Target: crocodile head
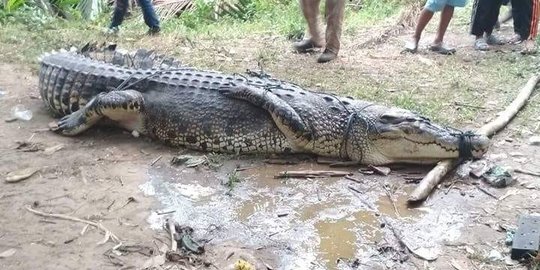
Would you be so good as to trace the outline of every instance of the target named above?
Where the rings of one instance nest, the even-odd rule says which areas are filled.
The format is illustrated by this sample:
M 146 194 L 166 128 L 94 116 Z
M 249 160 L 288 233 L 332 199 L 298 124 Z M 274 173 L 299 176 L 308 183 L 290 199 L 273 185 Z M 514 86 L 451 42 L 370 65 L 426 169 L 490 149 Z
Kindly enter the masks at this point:
M 362 149 L 362 153 L 354 153 L 361 156 L 361 160 L 369 164 L 403 163 L 432 164 L 444 159 L 454 159 L 460 157 L 480 158 L 488 149 L 490 142 L 489 138 L 483 135 L 463 133 L 457 130 L 432 123 L 429 119 L 420 116 L 407 110 L 387 107 L 384 111 L 367 121 L 369 139 L 361 146 L 352 149 Z M 359 157 L 350 157 L 355 160 Z M 353 137 L 359 138 L 358 135 Z

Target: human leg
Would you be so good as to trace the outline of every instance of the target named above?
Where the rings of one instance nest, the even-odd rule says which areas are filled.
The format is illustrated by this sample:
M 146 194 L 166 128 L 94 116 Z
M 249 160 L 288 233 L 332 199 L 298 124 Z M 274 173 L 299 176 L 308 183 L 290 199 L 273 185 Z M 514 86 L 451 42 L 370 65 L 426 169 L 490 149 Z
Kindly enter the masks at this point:
M 115 4 L 115 8 L 113 14 L 113 15 L 110 26 L 108 27 L 111 29 L 117 29 L 122 23 L 126 14 L 127 10 L 129 6 L 129 0 L 116 0 Z
M 138 2 L 141 8 L 144 20 L 146 24 L 150 29 L 153 32 L 151 33 L 155 33 L 159 32 L 160 26 L 159 20 L 157 16 L 153 6 L 150 0 L 138 0 Z
M 538 32 L 538 26 L 540 14 L 540 0 L 531 0 L 532 4 L 531 15 L 531 19 L 529 25 L 529 31 L 527 39 L 524 45 L 524 49 L 521 53 L 527 54 L 531 54 L 536 53 L 536 40 Z
M 453 16 L 454 10 L 454 6 L 446 5 L 441 13 L 441 17 L 438 30 L 437 35 L 435 39 L 430 47 L 431 50 L 442 54 L 455 54 L 455 48 L 447 47 L 444 43 L 444 37 L 449 24 Z
M 518 43 L 528 38 L 532 12 L 532 0 L 511 0 L 512 8 L 512 12 L 514 28 L 514 32 L 516 33 L 516 37 L 513 39 L 513 43 Z
M 434 11 L 431 11 L 429 8 L 425 7 L 424 8 L 421 12 L 416 25 L 415 31 L 410 41 L 406 43 L 404 51 L 413 53 L 417 51 L 419 42 L 422 34 L 425 28 L 432 18 L 434 14 Z
M 340 41 L 342 30 L 343 19 L 345 7 L 345 0 L 326 0 L 327 27 L 326 30 L 326 47 L 324 52 L 319 56 L 318 61 L 320 63 L 328 62 L 336 58 L 340 48 Z
M 300 42 L 295 43 L 293 46 L 297 52 L 301 53 L 305 53 L 315 48 L 319 48 L 324 45 L 324 41 L 321 34 L 319 23 L 319 8 L 320 0 L 300 0 L 300 6 L 303 14 L 307 23 L 308 28 L 309 38 L 306 39 Z
M 490 0 L 490 6 L 485 18 L 485 27 L 486 43 L 490 45 L 502 45 L 506 42 L 504 42 L 494 35 L 493 36 L 493 31 L 498 20 L 498 18 L 502 4 L 502 0 Z

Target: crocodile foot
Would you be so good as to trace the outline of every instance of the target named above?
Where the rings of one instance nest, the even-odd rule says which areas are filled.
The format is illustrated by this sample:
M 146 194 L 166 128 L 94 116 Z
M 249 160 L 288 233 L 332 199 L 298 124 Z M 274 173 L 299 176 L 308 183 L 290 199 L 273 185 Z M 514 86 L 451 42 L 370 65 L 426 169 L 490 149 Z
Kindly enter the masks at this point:
M 80 110 L 68 115 L 67 115 L 60 119 L 58 123 L 58 129 L 55 131 L 65 135 L 72 136 L 78 134 L 87 129 L 87 120 L 82 110 Z

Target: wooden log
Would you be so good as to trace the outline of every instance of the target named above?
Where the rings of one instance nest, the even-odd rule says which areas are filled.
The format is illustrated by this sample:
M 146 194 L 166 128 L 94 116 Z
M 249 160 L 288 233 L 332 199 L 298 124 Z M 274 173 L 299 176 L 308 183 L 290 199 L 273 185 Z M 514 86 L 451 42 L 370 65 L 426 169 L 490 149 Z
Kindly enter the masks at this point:
M 536 86 L 540 80 L 540 73 L 531 77 L 523 88 L 519 91 L 518 95 L 510 105 L 502 112 L 498 114 L 497 118 L 483 126 L 477 131 L 478 134 L 482 134 L 490 137 L 507 125 L 511 120 L 522 108 L 526 103 Z M 418 186 L 410 195 L 408 199 L 409 202 L 419 202 L 425 200 L 431 192 L 442 180 L 444 176 L 458 164 L 458 160 L 442 160 L 424 177 Z
M 317 171 L 307 170 L 305 171 L 283 171 L 274 177 L 277 178 L 304 178 L 325 177 L 340 177 L 352 174 L 351 172 L 343 171 Z

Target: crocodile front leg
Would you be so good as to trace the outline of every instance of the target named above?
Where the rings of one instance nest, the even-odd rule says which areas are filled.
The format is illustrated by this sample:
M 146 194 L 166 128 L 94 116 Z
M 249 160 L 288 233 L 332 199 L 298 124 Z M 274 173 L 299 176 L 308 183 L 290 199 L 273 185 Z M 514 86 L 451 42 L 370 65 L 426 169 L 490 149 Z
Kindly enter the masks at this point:
M 141 114 L 144 109 L 144 99 L 140 92 L 133 90 L 125 90 L 121 91 L 114 91 L 106 93 L 101 93 L 90 101 L 86 106 L 75 112 L 62 118 L 58 123 L 58 128 L 57 132 L 70 136 L 76 135 L 81 133 L 88 129 L 104 117 L 106 117 L 117 122 L 121 126 L 130 130 L 137 130 L 142 131 L 142 119 Z
M 290 105 L 270 91 L 250 85 L 243 84 L 236 86 L 226 86 L 220 87 L 219 92 L 228 97 L 244 100 L 249 102 L 268 111 L 276 124 L 280 130 L 295 146 L 303 148 L 311 142 L 313 137 L 311 129 L 305 123 L 298 113 Z

